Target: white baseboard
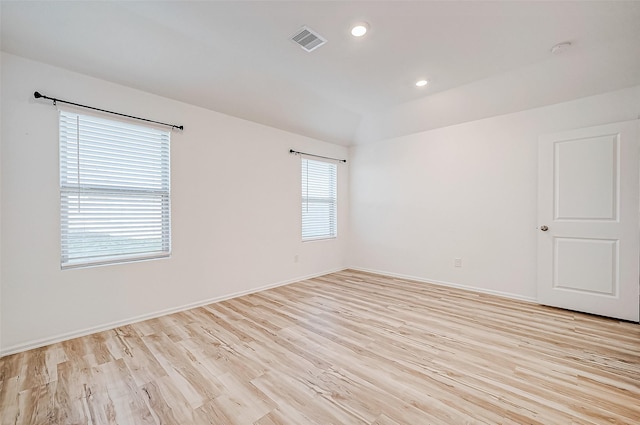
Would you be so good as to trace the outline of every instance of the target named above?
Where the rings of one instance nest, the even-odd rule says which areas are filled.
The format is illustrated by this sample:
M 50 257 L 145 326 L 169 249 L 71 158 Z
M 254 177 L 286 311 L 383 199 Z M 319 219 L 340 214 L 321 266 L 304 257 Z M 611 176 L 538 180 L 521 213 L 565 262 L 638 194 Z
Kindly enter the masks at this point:
M 438 285 L 441 286 L 449 287 L 466 290 L 474 292 L 488 294 L 516 300 L 534 303 L 538 301 L 534 298 L 511 293 L 487 289 L 449 282 L 413 276 L 378 270 L 356 267 L 349 267 L 349 269 L 359 271 L 393 277 Z
M 70 332 L 15 345 L 0 349 L 0 357 L 25 351 L 80 337 L 151 319 L 170 314 L 195 308 L 214 303 L 278 287 L 340 271 L 345 270 L 345 268 L 339 268 L 318 273 L 299 277 L 266 285 L 248 290 L 238 292 L 195 302 L 134 317 Z

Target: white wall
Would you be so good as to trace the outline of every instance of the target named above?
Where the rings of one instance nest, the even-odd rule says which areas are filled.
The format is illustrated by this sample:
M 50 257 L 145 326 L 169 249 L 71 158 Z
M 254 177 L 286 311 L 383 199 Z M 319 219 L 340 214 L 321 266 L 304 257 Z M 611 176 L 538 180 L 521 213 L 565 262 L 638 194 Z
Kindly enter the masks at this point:
M 2 192 L 2 177 L 1 168 L 2 158 L 2 154 L 1 143 L 0 145 L 0 356 L 3 344 L 2 327 L 2 287 L 1 283 L 2 269 L 2 242 L 1 244 L 2 236 L 2 210 L 1 206 Z M 2 65 L 3 57 L 0 53 L 0 99 L 3 99 L 2 92 Z M 0 141 L 1 141 L 2 129 L 2 121 L 0 118 Z M 2 116 L 2 103 L 0 100 L 0 117 Z
M 339 239 L 301 244 L 299 232 L 299 158 L 287 154 L 288 148 L 346 158 L 347 149 L 10 55 L 1 54 L 1 195 L 0 353 L 4 354 L 187 306 L 351 266 L 357 268 L 457 285 L 529 299 L 535 299 L 537 138 L 539 134 L 636 118 L 640 115 L 640 86 L 561 104 L 466 123 L 352 148 L 348 164 L 339 164 Z M 59 267 L 59 221 L 57 112 L 49 102 L 37 101 L 32 96 L 33 91 L 131 114 L 185 125 L 185 131 L 172 133 L 173 258 L 169 259 L 63 271 Z M 463 258 L 463 268 L 453 268 L 454 257 Z
M 92 78 L 8 54 L 2 54 L 1 243 L 2 261 L 1 284 L 1 352 L 7 353 L 193 304 L 344 268 L 348 233 L 348 164 L 339 165 L 339 236 L 336 240 L 300 243 L 300 158 L 287 153 L 290 148 L 326 156 L 347 157 L 347 149 Z M 172 230 L 173 254 L 170 259 L 61 271 L 59 262 L 58 113 L 51 103 L 32 98 L 35 90 L 47 95 L 125 113 L 185 125 L 185 131 L 172 134 Z M 299 255 L 299 263 L 294 263 L 294 255 Z
M 640 86 L 554 105 L 433 130 L 353 148 L 350 153 L 351 188 L 350 209 L 351 218 L 350 265 L 357 268 L 456 285 L 527 299 L 536 298 L 536 264 L 537 142 L 540 134 L 619 121 L 635 119 L 640 116 Z M 454 258 L 462 258 L 463 268 L 454 268 Z

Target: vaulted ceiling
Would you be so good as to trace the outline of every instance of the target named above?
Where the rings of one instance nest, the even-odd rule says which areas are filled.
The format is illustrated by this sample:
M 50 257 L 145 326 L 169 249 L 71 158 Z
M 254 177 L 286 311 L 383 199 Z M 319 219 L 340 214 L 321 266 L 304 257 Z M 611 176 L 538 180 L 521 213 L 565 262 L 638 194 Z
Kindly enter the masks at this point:
M 442 1 L 204 1 L 85 2 L 81 1 L 1 1 L 2 50 L 78 72 L 300 134 L 344 145 L 364 143 L 495 115 L 531 108 L 640 84 L 640 2 Z M 288 39 L 305 24 L 329 40 L 325 45 L 308 53 Z M 367 21 L 371 30 L 361 39 L 349 34 L 353 23 Z M 549 53 L 553 44 L 570 41 L 573 47 L 557 55 Z M 424 77 L 430 83 L 419 89 L 414 83 Z

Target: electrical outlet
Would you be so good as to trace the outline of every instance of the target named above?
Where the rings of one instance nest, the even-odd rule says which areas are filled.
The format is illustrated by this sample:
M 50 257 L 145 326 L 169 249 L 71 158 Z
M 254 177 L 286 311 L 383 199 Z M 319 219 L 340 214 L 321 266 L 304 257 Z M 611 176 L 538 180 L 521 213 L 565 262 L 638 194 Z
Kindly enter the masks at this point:
M 454 258 L 454 267 L 458 268 L 462 267 L 462 259 L 460 258 Z

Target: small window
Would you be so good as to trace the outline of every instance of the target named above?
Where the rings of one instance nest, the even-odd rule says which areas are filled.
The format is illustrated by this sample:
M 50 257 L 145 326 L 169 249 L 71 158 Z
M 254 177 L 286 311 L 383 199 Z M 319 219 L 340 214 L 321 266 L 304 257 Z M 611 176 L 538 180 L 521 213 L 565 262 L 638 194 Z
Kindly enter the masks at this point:
M 61 264 L 63 268 L 112 263 L 169 256 L 171 251 L 170 222 L 170 135 L 167 131 L 63 111 L 61 111 L 59 125 L 60 156 L 61 238 Z
M 302 241 L 331 238 L 335 238 L 337 234 L 337 164 L 302 158 Z

